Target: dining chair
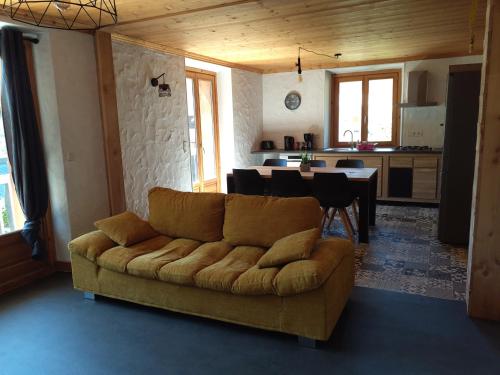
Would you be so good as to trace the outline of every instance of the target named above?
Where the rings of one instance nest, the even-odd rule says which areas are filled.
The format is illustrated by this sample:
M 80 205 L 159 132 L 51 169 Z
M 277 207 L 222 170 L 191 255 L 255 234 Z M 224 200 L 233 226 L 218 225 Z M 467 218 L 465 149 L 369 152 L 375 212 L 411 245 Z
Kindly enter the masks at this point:
M 355 159 L 342 159 L 337 161 L 336 166 L 338 168 L 364 168 L 364 164 L 363 160 Z
M 310 162 L 310 166 L 312 167 L 316 167 L 325 168 L 327 165 L 325 160 L 311 160 Z
M 271 166 L 286 167 L 287 165 L 287 160 L 285 159 L 266 159 L 263 164 L 263 166 Z
M 351 205 L 355 197 L 347 177 L 346 173 L 315 173 L 313 179 L 313 195 L 319 200 L 320 204 L 324 211 L 322 222 L 323 229 L 329 214 L 330 216 L 327 228 L 329 228 L 336 214 L 339 213 L 343 225 L 350 240 L 353 241 L 354 229 L 346 208 Z
M 336 166 L 338 168 L 364 168 L 364 162 L 363 160 L 355 159 L 343 159 L 337 161 Z M 358 232 L 359 228 L 359 200 L 357 197 L 353 202 L 352 207 L 353 213 L 355 217 L 356 229 Z
M 233 173 L 234 187 L 235 193 L 243 194 L 248 195 L 265 195 L 265 185 L 264 181 L 257 170 L 253 169 L 233 169 Z
M 271 188 L 271 192 L 273 196 L 287 197 L 298 197 L 305 196 L 309 195 L 309 191 L 308 187 L 306 183 L 303 179 L 300 172 L 297 170 L 272 170 Z

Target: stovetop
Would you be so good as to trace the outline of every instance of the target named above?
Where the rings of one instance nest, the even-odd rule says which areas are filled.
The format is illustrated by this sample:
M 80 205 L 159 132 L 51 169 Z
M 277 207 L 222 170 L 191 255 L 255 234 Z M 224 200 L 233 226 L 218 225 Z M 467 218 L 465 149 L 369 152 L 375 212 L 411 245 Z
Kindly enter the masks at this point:
M 432 147 L 428 146 L 417 146 L 410 145 L 406 146 L 399 146 L 395 147 L 395 150 L 404 151 L 431 151 L 432 149 Z

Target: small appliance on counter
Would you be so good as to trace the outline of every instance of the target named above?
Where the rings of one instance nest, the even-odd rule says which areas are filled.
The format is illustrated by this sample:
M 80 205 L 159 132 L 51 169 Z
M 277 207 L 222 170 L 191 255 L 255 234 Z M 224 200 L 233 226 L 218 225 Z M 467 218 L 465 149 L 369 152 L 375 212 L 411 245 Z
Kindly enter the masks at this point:
M 271 140 L 265 140 L 261 141 L 260 149 L 262 150 L 273 150 L 275 149 L 274 142 Z
M 304 133 L 304 142 L 305 144 L 303 148 L 306 150 L 312 150 L 313 148 L 313 137 L 314 137 L 313 133 Z
M 295 142 L 294 137 L 290 136 L 284 136 L 284 149 L 287 150 L 294 150 L 294 148 Z

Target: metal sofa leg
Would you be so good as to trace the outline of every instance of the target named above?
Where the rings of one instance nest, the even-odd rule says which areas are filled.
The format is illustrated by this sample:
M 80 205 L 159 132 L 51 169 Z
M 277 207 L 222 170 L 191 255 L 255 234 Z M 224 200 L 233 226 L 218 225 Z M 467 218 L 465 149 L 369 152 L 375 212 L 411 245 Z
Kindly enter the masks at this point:
M 83 292 L 83 295 L 84 299 L 91 300 L 95 300 L 96 298 L 95 299 L 95 294 L 92 292 Z
M 301 336 L 298 336 L 298 341 L 299 345 L 305 347 L 314 349 L 316 348 L 317 340 Z

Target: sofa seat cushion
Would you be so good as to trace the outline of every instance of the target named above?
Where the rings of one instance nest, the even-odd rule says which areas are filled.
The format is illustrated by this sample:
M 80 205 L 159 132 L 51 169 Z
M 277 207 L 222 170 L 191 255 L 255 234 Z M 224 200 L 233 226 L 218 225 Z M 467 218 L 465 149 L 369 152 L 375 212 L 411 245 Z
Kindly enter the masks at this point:
M 71 253 L 75 253 L 88 259 L 93 262 L 95 262 L 96 258 L 102 254 L 105 251 L 116 246 L 117 244 L 109 238 L 106 234 L 99 230 L 97 230 L 92 232 L 85 234 L 69 242 L 68 247 Z
M 169 237 L 165 236 L 158 236 L 153 238 L 128 247 L 117 246 L 106 251 L 97 258 L 97 264 L 102 267 L 117 272 L 125 272 L 129 262 L 138 256 L 152 252 L 161 248 L 173 240 Z
M 271 267 L 262 269 L 255 265 L 239 276 L 234 283 L 232 289 L 232 294 L 247 295 L 270 295 L 274 294 L 274 290 L 273 283 L 274 279 L 280 270 L 278 267 Z
M 238 246 L 228 253 L 224 258 L 210 266 L 203 269 L 195 275 L 195 285 L 199 287 L 221 291 L 231 292 L 233 284 L 239 276 L 256 264 L 265 251 L 263 248 L 250 246 Z
M 293 262 L 284 266 L 276 276 L 273 283 L 275 293 L 280 296 L 286 296 L 303 293 L 320 287 L 346 256 L 354 256 L 354 248 L 350 241 L 338 238 L 331 238 L 318 241 L 309 259 Z
M 122 246 L 128 246 L 150 239 L 159 235 L 159 233 L 154 230 L 148 222 L 143 220 L 133 213 L 128 211 L 95 222 L 96 228 L 102 231 L 115 242 Z
M 201 242 L 189 239 L 184 239 L 180 238 L 171 241 L 161 248 L 157 250 L 136 257 L 128 263 L 126 268 L 128 273 L 136 276 L 154 279 L 158 279 L 158 272 L 160 268 L 169 263 L 188 256 L 191 252 L 200 246 Z
M 181 192 L 165 188 L 157 188 L 152 189 L 149 193 L 149 222 L 154 229 L 163 234 L 175 238 L 186 238 L 206 242 L 220 241 L 222 238 L 222 229 L 224 218 L 224 203 L 225 195 L 221 193 L 203 193 Z
M 163 281 L 186 285 L 195 285 L 194 278 L 197 273 L 203 269 L 223 259 L 234 247 L 223 241 L 219 241 L 215 242 L 206 243 L 202 245 L 188 255 L 180 259 L 165 265 L 158 271 L 158 278 Z
M 270 247 L 278 240 L 291 234 L 314 228 L 319 228 L 322 214 L 319 202 L 313 197 L 293 198 L 282 198 L 265 196 L 251 196 L 236 194 L 230 194 L 226 196 L 224 225 L 223 230 L 225 240 L 235 246 L 242 245 L 265 247 Z
M 281 266 L 297 260 L 308 259 L 314 247 L 316 242 L 320 237 L 320 232 L 319 228 L 314 228 L 308 230 L 292 234 L 276 241 L 273 245 L 258 262 L 258 267 L 263 268 Z

